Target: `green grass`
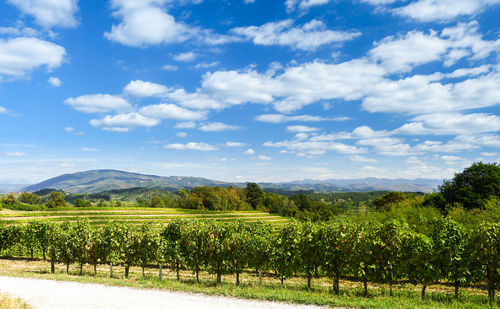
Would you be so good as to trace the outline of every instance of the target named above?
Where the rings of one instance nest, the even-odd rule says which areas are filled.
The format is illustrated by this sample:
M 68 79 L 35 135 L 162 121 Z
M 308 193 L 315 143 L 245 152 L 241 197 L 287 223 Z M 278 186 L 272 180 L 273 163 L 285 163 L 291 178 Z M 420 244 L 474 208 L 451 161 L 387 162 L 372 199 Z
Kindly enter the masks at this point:
M 133 224 L 154 223 L 167 223 L 176 219 L 212 219 L 220 221 L 231 221 L 237 219 L 244 221 L 251 222 L 258 221 L 271 224 L 274 228 L 278 228 L 284 224 L 290 223 L 290 219 L 283 217 L 259 211 L 209 211 L 188 209 L 168 208 L 141 208 L 137 207 L 105 208 L 90 207 L 88 208 L 65 208 L 56 210 L 44 211 L 0 211 L 0 220 L 10 224 L 18 223 L 23 224 L 33 221 L 62 222 L 69 221 L 75 221 L 81 218 L 85 218 L 93 225 L 100 225 L 105 224 L 110 221 L 121 221 Z
M 486 293 L 483 289 L 475 288 L 462 288 L 459 300 L 455 300 L 453 296 L 453 287 L 443 284 L 430 286 L 427 299 L 423 302 L 420 298 L 420 288 L 406 283 L 396 284 L 394 290 L 395 297 L 390 297 L 387 287 L 382 284 L 370 284 L 370 295 L 362 298 L 362 288 L 359 282 L 348 280 L 341 280 L 342 295 L 334 295 L 330 292 L 331 284 L 326 278 L 313 279 L 313 286 L 311 290 L 307 290 L 305 278 L 292 278 L 285 281 L 285 288 L 281 287 L 279 280 L 270 274 L 264 276 L 263 284 L 259 285 L 257 277 L 251 271 L 241 275 L 242 285 L 236 288 L 233 275 L 223 276 L 222 284 L 216 286 L 214 276 L 205 272 L 201 273 L 201 283 L 196 283 L 193 272 L 187 271 L 181 271 L 181 281 L 175 281 L 175 274 L 165 269 L 163 273 L 164 281 L 157 280 L 157 268 L 146 268 L 146 277 L 142 278 L 140 268 L 132 267 L 129 279 L 123 278 L 123 268 L 119 266 L 114 267 L 114 278 L 109 278 L 109 267 L 101 264 L 98 269 L 98 274 L 94 278 L 91 266 L 86 265 L 84 269 L 84 275 L 79 276 L 77 266 L 72 264 L 69 275 L 65 274 L 63 265 L 57 264 L 55 275 L 49 273 L 49 262 L 37 260 L 33 261 L 25 260 L 0 260 L 0 275 L 89 283 L 140 288 L 151 288 L 175 291 L 182 291 L 212 295 L 219 295 L 250 299 L 279 301 L 303 304 L 325 305 L 335 307 L 371 308 L 488 308 Z M 494 308 L 500 308 L 497 304 Z

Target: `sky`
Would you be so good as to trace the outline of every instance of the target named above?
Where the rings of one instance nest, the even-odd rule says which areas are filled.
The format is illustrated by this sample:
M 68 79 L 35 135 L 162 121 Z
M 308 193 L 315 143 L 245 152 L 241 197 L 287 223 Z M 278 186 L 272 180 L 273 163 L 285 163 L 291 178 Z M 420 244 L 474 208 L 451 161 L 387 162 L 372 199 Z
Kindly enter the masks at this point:
M 475 161 L 494 162 L 500 159 L 500 0 L 126 0 L 80 1 L 76 0 L 0 0 L 0 183 L 19 184 L 35 183 L 61 174 L 94 169 L 114 169 L 166 176 L 194 176 L 226 181 L 284 181 L 308 179 L 401 178 L 448 178 Z

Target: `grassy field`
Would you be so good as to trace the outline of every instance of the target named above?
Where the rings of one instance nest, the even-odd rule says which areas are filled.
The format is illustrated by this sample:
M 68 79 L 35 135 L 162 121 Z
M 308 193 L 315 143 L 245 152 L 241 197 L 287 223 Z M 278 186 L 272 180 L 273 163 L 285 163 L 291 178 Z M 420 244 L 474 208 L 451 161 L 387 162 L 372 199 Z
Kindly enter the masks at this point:
M 234 276 L 224 276 L 221 285 L 215 285 L 215 276 L 205 272 L 201 273 L 201 283 L 196 283 L 194 274 L 190 271 L 181 271 L 181 281 L 175 281 L 175 273 L 167 269 L 163 270 L 163 281 L 158 280 L 158 269 L 153 267 L 146 269 L 146 277 L 143 278 L 140 268 L 132 266 L 130 275 L 128 279 L 123 278 L 124 271 L 123 267 L 114 266 L 114 278 L 109 278 L 109 265 L 99 265 L 97 276 L 93 275 L 92 266 L 86 265 L 82 276 L 78 275 L 79 270 L 77 265 L 72 265 L 69 275 L 65 274 L 65 266 L 60 264 L 56 265 L 56 274 L 49 274 L 50 264 L 42 260 L 12 259 L 0 259 L 0 275 L 90 283 L 141 288 L 150 288 L 229 296 L 241 298 L 290 302 L 294 303 L 323 305 L 335 307 L 366 308 L 484 308 L 488 307 L 486 291 L 481 287 L 462 288 L 459 301 L 454 299 L 452 286 L 444 284 L 433 285 L 428 288 L 428 297 L 424 302 L 420 298 L 420 287 L 403 282 L 394 285 L 395 297 L 390 297 L 387 286 L 382 284 L 369 284 L 369 297 L 362 297 L 362 283 L 345 279 L 341 281 L 341 294 L 337 296 L 331 293 L 331 282 L 327 279 L 313 279 L 313 284 L 311 290 L 307 290 L 306 279 L 299 277 L 290 279 L 285 281 L 285 288 L 281 287 L 279 280 L 270 273 L 264 275 L 263 283 L 259 286 L 259 278 L 251 271 L 241 275 L 242 284 L 237 288 L 234 283 Z
M 138 224 L 147 222 L 162 223 L 166 223 L 176 219 L 212 219 L 220 221 L 229 221 L 237 219 L 249 222 L 256 221 L 260 221 L 271 224 L 274 228 L 278 228 L 282 225 L 291 221 L 287 218 L 258 211 L 233 211 L 229 212 L 211 211 L 204 211 L 187 209 L 167 208 L 135 208 L 131 207 L 111 208 L 94 208 L 69 208 L 47 211 L 19 211 L 4 209 L 0 211 L 0 221 L 4 221 L 9 224 L 16 223 L 27 223 L 34 220 L 55 222 L 74 221 L 80 218 L 84 218 L 88 220 L 90 224 L 98 225 L 106 223 L 108 221 L 115 220 Z

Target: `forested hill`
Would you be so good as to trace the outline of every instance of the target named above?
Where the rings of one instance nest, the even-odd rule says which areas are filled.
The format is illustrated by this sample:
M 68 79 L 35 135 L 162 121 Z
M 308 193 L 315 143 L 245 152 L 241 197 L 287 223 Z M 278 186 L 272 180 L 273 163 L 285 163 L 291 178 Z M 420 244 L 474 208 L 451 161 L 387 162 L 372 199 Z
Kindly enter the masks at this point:
M 231 183 L 195 177 L 174 176 L 166 177 L 151 175 L 146 175 L 115 170 L 95 170 L 62 175 L 22 189 L 33 192 L 49 188 L 61 190 L 71 193 L 96 193 L 106 191 L 133 188 L 192 188 L 202 186 L 226 186 L 245 187 L 247 183 Z M 425 179 L 417 179 L 413 180 L 403 179 L 392 179 L 364 178 L 366 179 L 340 180 L 308 180 L 279 183 L 259 183 L 262 188 L 278 191 L 337 192 L 343 192 L 394 191 L 417 192 L 433 192 L 443 180 Z
M 115 170 L 93 170 L 88 171 L 62 175 L 25 188 L 24 191 L 31 191 L 33 192 L 48 188 L 62 190 L 71 193 L 94 193 L 106 191 L 133 188 L 137 187 L 150 188 L 189 188 L 201 186 L 217 186 L 224 185 L 224 182 L 194 177 L 179 177 L 175 176 L 165 177 L 126 172 Z

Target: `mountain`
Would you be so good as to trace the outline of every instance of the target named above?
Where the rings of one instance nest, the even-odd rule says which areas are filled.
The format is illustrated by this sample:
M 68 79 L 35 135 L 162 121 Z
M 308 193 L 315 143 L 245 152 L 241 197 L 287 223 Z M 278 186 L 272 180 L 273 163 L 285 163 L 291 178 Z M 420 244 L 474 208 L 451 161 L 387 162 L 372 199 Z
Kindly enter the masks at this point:
M 115 170 L 95 170 L 63 175 L 49 179 L 38 184 L 28 186 L 22 190 L 33 192 L 49 188 L 63 190 L 70 193 L 96 193 L 106 191 L 133 188 L 168 188 L 172 189 L 189 188 L 200 186 L 229 186 L 244 187 L 247 183 L 230 183 L 202 178 L 174 176 L 166 177 L 151 175 L 146 175 Z M 433 192 L 442 181 L 434 179 L 390 179 L 367 178 L 363 179 L 351 179 L 307 180 L 278 183 L 258 183 L 263 188 L 290 191 L 343 192 L 392 191 L 421 192 Z
M 28 186 L 23 190 L 33 192 L 48 188 L 62 190 L 71 193 L 95 193 L 104 191 L 124 189 L 137 187 L 152 188 L 190 188 L 200 186 L 209 186 L 224 185 L 224 182 L 194 177 L 178 177 L 174 176 L 168 177 L 164 177 L 152 175 L 146 175 L 115 170 L 93 170 L 91 171 L 79 172 L 71 174 L 66 174 L 53 178 L 47 180 L 37 184 Z

